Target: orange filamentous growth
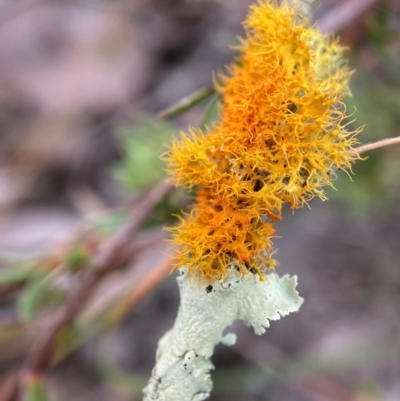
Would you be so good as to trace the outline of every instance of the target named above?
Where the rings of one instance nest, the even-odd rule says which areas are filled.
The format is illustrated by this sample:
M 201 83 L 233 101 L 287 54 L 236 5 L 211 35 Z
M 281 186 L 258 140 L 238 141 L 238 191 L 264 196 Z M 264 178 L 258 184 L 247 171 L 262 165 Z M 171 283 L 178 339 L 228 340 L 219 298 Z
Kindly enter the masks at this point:
M 191 214 L 182 219 L 180 226 L 172 229 L 178 252 L 178 265 L 185 265 L 201 280 L 219 279 L 225 275 L 229 264 L 236 263 L 244 273 L 251 272 L 261 274 L 264 268 L 273 268 L 275 264 L 271 258 L 272 250 L 273 223 L 281 218 L 282 204 L 289 203 L 295 210 L 317 195 L 324 200 L 323 186 L 331 185 L 330 172 L 336 168 L 348 169 L 355 156 L 351 151 L 357 131 L 349 133 L 343 128 L 343 120 L 348 117 L 342 100 L 349 94 L 348 83 L 351 74 L 342 56 L 343 50 L 336 39 L 325 36 L 315 29 L 296 24 L 297 14 L 288 1 L 278 8 L 274 0 L 266 0 L 252 7 L 245 23 L 246 35 L 239 47 L 243 55 L 229 68 L 229 76 L 223 77 L 218 88 L 223 97 L 220 123 L 206 134 L 196 130 L 174 142 L 168 157 L 169 171 L 177 185 L 200 188 Z

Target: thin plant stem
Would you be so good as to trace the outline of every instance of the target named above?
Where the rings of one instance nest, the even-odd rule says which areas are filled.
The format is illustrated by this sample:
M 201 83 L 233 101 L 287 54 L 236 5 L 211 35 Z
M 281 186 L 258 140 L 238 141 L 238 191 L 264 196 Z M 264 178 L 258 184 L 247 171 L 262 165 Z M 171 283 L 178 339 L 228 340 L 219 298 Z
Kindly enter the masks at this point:
M 361 154 L 371 150 L 375 150 L 376 149 L 393 145 L 400 144 L 400 136 L 397 136 L 399 137 L 388 138 L 375 142 L 367 144 L 362 145 L 356 148 L 352 151 L 352 153 Z
M 207 88 L 202 88 L 183 98 L 173 105 L 164 110 L 161 111 L 156 114 L 156 118 L 163 119 L 170 119 L 175 117 L 183 113 L 198 104 L 212 95 L 216 91 L 212 86 Z

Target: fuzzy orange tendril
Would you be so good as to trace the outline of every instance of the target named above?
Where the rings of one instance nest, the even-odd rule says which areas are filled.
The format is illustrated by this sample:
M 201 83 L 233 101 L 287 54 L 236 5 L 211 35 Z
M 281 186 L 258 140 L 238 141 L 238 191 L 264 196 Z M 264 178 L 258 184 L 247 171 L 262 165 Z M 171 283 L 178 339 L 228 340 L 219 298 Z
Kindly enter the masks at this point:
M 289 1 L 278 7 L 274 0 L 266 0 L 252 7 L 245 23 L 246 35 L 238 48 L 243 55 L 228 68 L 229 75 L 221 77 L 218 89 L 223 99 L 219 124 L 206 133 L 193 128 L 189 135 L 182 134 L 180 140 L 175 140 L 168 155 L 168 169 L 176 185 L 199 188 L 195 205 L 190 214 L 183 217 L 179 226 L 172 228 L 173 241 L 177 248 L 177 266 L 187 265 L 191 273 L 201 281 L 209 281 L 222 278 L 226 275 L 228 266 L 234 263 L 244 273 L 250 272 L 262 275 L 265 270 L 274 268 L 272 238 L 275 232 L 273 228 L 274 222 L 281 219 L 282 207 L 287 203 L 294 209 L 301 207 L 316 196 L 326 199 L 322 187 L 331 185 L 331 173 L 336 169 L 348 170 L 357 154 L 351 151 L 356 142 L 355 136 L 361 129 L 348 133 L 343 123 L 348 117 L 343 100 L 349 93 L 348 82 L 351 74 L 343 57 L 343 49 L 336 39 L 322 34 L 315 28 L 307 28 L 305 18 L 301 24 L 296 24 L 297 12 Z

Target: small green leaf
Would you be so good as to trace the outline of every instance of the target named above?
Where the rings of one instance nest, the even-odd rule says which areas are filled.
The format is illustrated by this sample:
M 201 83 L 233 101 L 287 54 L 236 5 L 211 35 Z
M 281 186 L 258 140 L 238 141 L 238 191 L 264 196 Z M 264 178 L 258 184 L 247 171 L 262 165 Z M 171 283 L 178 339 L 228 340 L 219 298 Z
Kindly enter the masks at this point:
M 45 389 L 42 380 L 38 378 L 32 378 L 25 384 L 23 401 L 46 401 L 47 399 Z
M 219 117 L 220 108 L 222 103 L 222 98 L 220 93 L 215 93 L 211 98 L 206 107 L 203 114 L 200 122 L 199 126 L 204 132 L 208 128 L 212 128 L 213 125 L 218 121 Z
M 121 130 L 120 136 L 124 153 L 122 162 L 120 162 L 116 169 L 116 177 L 127 187 L 131 189 L 144 190 L 149 189 L 165 177 L 164 169 L 164 165 L 160 157 L 166 150 L 165 144 L 170 143 L 172 136 L 175 132 L 175 128 L 170 124 L 162 120 L 158 120 L 147 117 L 143 117 L 138 120 L 136 124 L 126 127 Z
M 65 326 L 60 330 L 55 339 L 53 343 L 53 348 L 52 361 L 56 363 L 63 359 L 75 349 L 82 341 L 82 337 L 76 325 L 71 323 Z
M 30 281 L 25 287 L 17 301 L 17 305 L 21 319 L 28 321 L 33 320 L 44 306 L 59 307 L 64 303 L 65 297 L 64 293 L 52 287 L 47 279 L 47 276 L 42 272 L 35 274 Z
M 28 284 L 22 293 L 17 302 L 18 307 L 20 315 L 22 319 L 28 321 L 33 319 L 40 308 L 42 301 L 44 297 L 44 293 L 46 289 L 46 284 L 43 276 L 39 275 Z
M 12 268 L 0 269 L 0 285 L 15 284 L 22 283 L 28 280 L 32 272 L 32 266 L 25 265 L 23 266 L 16 266 Z
M 93 222 L 93 228 L 97 231 L 106 234 L 110 234 L 114 232 L 126 222 L 128 218 L 129 213 L 125 211 L 116 211 L 100 218 Z
M 65 262 L 68 267 L 74 270 L 86 265 L 89 263 L 89 256 L 88 251 L 84 249 L 82 245 L 74 245 L 69 251 L 66 256 L 66 258 Z

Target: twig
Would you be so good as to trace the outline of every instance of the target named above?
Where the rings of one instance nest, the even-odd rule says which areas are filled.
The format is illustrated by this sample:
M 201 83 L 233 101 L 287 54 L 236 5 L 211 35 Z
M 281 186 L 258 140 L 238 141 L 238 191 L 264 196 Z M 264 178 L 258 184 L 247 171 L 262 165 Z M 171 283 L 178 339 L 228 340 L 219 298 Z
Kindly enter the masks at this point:
M 170 107 L 156 114 L 156 117 L 160 119 L 168 119 L 173 118 L 182 113 L 206 99 L 213 94 L 216 90 L 212 87 L 204 88 L 200 89 L 185 97 Z
M 172 185 L 162 182 L 153 188 L 143 200 L 136 207 L 135 212 L 130 221 L 107 243 L 103 246 L 98 255 L 94 260 L 94 265 L 105 270 L 106 270 L 113 266 L 113 261 L 118 259 L 123 253 L 124 248 L 129 244 L 132 239 L 132 237 L 136 232 L 148 218 L 156 205 L 174 188 Z
M 2 385 L 0 389 L 0 401 L 17 401 L 18 399 L 18 368 L 12 368 L 7 374 L 7 376 Z
M 352 153 L 361 154 L 366 152 L 372 150 L 380 148 L 397 144 L 400 144 L 400 136 L 392 138 L 387 138 L 376 142 L 362 145 L 354 149 Z
M 180 100 L 175 104 L 157 113 L 155 118 L 164 119 L 171 119 L 183 113 L 207 98 L 213 94 L 215 90 L 211 87 L 200 89 Z M 132 122 L 134 111 L 132 111 L 132 105 L 129 104 L 116 111 L 109 117 L 103 120 L 90 129 L 89 132 L 96 133 L 105 129 L 109 129 L 118 123 Z
M 25 365 L 23 378 L 35 376 L 42 374 L 49 367 L 51 360 L 51 350 L 53 342 L 56 336 L 64 326 L 71 322 L 82 309 L 90 296 L 95 286 L 106 274 L 127 262 L 128 249 L 133 236 L 147 219 L 158 202 L 167 194 L 171 191 L 172 186 L 164 183 L 161 183 L 152 189 L 149 193 L 136 208 L 132 217 L 124 227 L 100 249 L 98 253 L 93 259 L 92 264 L 92 269 L 86 272 L 81 284 L 77 290 L 70 294 L 63 309 L 58 313 L 35 345 L 30 356 Z
M 378 2 L 378 0 L 349 0 L 336 7 L 330 12 L 325 15 L 318 20 L 318 25 L 323 32 L 335 32 L 339 31 L 348 25 L 363 13 L 374 4 Z

